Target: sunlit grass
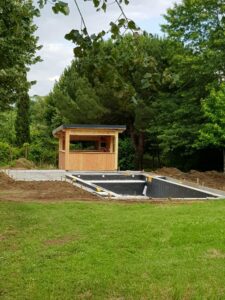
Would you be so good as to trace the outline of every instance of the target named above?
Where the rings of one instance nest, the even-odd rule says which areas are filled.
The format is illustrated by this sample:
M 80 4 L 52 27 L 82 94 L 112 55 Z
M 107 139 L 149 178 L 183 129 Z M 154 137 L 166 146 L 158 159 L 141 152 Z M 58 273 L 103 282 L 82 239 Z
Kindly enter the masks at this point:
M 50 204 L 0 202 L 0 299 L 153 299 L 225 299 L 225 202 L 221 201 L 194 204 L 176 205 L 163 205 L 139 204 L 127 205 L 112 203 L 94 203 L 86 202 Z

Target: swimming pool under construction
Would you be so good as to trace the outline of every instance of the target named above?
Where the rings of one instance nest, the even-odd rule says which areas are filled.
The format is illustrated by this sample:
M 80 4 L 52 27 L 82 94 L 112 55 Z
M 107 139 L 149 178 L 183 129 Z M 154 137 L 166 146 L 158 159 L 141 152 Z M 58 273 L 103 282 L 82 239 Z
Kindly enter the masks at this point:
M 115 173 L 86 173 L 71 172 L 66 174 L 66 178 L 74 184 L 101 197 L 120 199 L 129 199 L 133 198 L 142 199 L 184 199 L 188 200 L 197 199 L 220 199 L 225 197 L 221 194 L 212 192 L 209 189 L 201 187 L 194 187 L 174 181 L 166 177 L 162 176 L 149 175 L 144 173 L 121 172 Z

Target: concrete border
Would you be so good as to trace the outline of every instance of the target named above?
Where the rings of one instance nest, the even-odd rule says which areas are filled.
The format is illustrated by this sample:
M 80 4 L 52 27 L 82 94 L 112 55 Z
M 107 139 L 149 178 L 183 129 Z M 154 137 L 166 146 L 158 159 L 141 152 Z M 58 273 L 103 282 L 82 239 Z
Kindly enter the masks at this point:
M 16 181 L 64 181 L 67 172 L 63 170 L 24 170 L 10 169 L 6 169 L 4 170 L 0 170 L 2 171 L 10 177 Z

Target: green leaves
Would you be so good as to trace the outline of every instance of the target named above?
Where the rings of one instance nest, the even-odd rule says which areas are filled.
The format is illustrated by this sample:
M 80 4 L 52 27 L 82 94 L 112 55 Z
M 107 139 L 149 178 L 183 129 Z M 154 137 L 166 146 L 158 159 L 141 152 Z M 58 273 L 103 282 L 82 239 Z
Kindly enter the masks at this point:
M 111 28 L 110 30 L 112 34 L 112 38 L 114 38 L 114 39 L 118 36 L 120 31 L 120 27 L 124 26 L 122 25 L 118 25 L 113 22 L 110 22 L 110 26 Z
M 198 147 L 210 146 L 211 145 L 224 148 L 225 146 L 225 84 L 221 84 L 220 88 L 218 90 L 212 89 L 210 94 L 207 98 L 202 101 L 202 110 L 206 118 L 206 122 L 201 128 L 199 132 L 199 139 L 197 143 L 196 143 Z
M 81 35 L 79 31 L 79 30 L 72 29 L 69 33 L 65 35 L 65 38 L 68 40 L 70 40 L 74 42 L 74 43 L 78 41 L 81 37 Z
M 107 8 L 109 3 L 108 2 L 107 0 L 83 0 L 86 1 L 92 1 L 94 6 L 97 10 L 98 11 L 102 9 L 104 11 L 106 11 Z M 119 0 L 118 3 L 127 5 L 129 4 L 129 0 Z
M 137 27 L 134 21 L 126 19 L 127 18 L 121 18 L 116 22 L 118 23 L 111 22 L 110 25 L 110 31 L 112 35 L 111 34 L 112 39 L 117 39 L 121 34 L 121 29 L 124 29 L 125 31 L 130 30 L 134 33 L 134 31 L 137 32 L 140 28 Z
M 42 8 L 47 4 L 48 0 L 38 0 L 37 2 L 40 8 Z
M 138 30 L 138 29 L 134 21 L 130 20 L 130 22 L 129 20 L 127 25 L 128 29 L 133 30 Z
M 97 37 L 96 36 L 92 36 L 92 38 L 88 35 L 86 28 L 84 28 L 81 33 L 79 30 L 72 29 L 67 35 L 66 33 L 65 37 L 66 39 L 71 41 L 77 45 L 74 49 L 74 53 L 76 57 L 82 57 L 85 51 L 87 51 L 91 46 L 93 42 L 93 40 L 91 39 L 97 39 Z
M 221 42 L 217 41 L 223 36 L 219 32 L 224 32 L 225 26 L 223 19 L 225 14 L 223 1 L 207 0 L 209 1 L 201 0 L 195 1 L 187 0 L 173 6 L 175 7 L 168 10 L 165 17 L 167 24 L 162 26 L 163 30 L 173 39 L 180 41 L 184 43 L 190 48 L 194 51 L 203 51 L 208 48 L 218 49 L 217 43 L 218 45 L 219 43 L 221 48 Z M 225 41 L 223 41 L 223 48 L 225 45 Z
M 57 0 L 53 0 L 52 3 L 53 4 L 52 8 L 53 12 L 57 14 L 60 13 L 65 14 L 63 15 L 68 15 L 70 11 L 69 8 L 68 3 L 63 1 Z M 40 8 L 42 8 L 47 4 L 48 0 L 38 0 L 37 2 Z
M 98 7 L 99 6 L 101 1 L 99 0 L 93 0 L 93 3 L 95 7 Z
M 73 29 L 69 33 L 65 35 L 65 38 L 71 41 L 76 45 L 74 49 L 74 53 L 76 57 L 82 57 L 90 47 L 95 47 L 96 49 L 99 47 L 99 43 L 103 38 L 106 34 L 111 33 L 111 37 L 115 40 L 123 34 L 122 29 L 124 32 L 129 31 L 135 33 L 140 29 L 136 25 L 134 21 L 127 18 L 123 9 L 122 4 L 128 5 L 130 1 L 126 0 L 117 0 L 113 3 L 118 6 L 121 12 L 120 18 L 115 22 L 110 22 L 110 29 L 107 31 L 103 30 L 96 35 L 89 36 L 86 26 L 84 17 L 82 13 L 78 3 L 76 2 L 77 9 L 80 15 L 83 28 L 81 30 Z M 69 15 L 69 7 L 67 2 L 57 0 L 53 0 L 53 4 L 52 9 L 55 14 L 62 13 L 65 15 Z M 106 0 L 82 0 L 85 1 L 91 1 L 98 12 L 100 10 L 106 11 L 109 4 Z M 41 8 L 47 3 L 47 0 L 38 0 L 38 3 Z
M 29 90 L 30 84 L 25 77 L 30 65 L 39 61 L 40 61 L 40 57 L 36 56 L 35 53 L 41 47 L 37 45 L 37 39 L 34 34 L 36 27 L 33 23 L 33 18 L 38 15 L 38 10 L 32 5 L 32 1 L 21 1 L 9 0 L 9 1 L 0 1 L 0 39 L 1 43 L 0 50 L 0 109 L 3 110 L 7 109 Z
M 60 12 L 61 13 L 65 15 L 69 15 L 70 10 L 69 9 L 68 3 L 61 1 L 57 1 L 59 2 L 56 2 L 52 8 L 53 12 L 57 14 Z

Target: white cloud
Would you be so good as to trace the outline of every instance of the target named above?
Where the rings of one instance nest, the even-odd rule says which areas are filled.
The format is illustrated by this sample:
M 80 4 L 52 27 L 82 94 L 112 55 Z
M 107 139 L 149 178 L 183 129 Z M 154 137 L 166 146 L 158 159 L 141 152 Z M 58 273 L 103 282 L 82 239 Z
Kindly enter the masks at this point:
M 50 77 L 47 79 L 51 82 L 55 82 L 59 80 L 60 76 L 58 75 L 54 75 L 56 76 Z
M 42 57 L 43 61 L 31 67 L 28 77 L 31 80 L 36 80 L 37 84 L 32 87 L 30 91 L 31 95 L 35 94 L 44 95 L 48 94 L 54 84 L 55 80 L 59 78 L 58 74 L 62 73 L 64 68 L 68 66 L 73 58 L 73 44 L 64 39 L 64 35 L 74 28 L 80 28 L 80 18 L 72 0 L 68 0 L 70 7 L 70 16 L 59 15 L 54 15 L 51 8 L 51 5 L 47 5 L 41 12 L 41 17 L 34 20 L 38 27 L 37 34 L 40 37 L 39 42 L 43 47 L 38 54 Z M 159 23 L 162 22 L 162 16 L 166 11 L 166 9 L 172 6 L 175 1 L 173 0 L 130 0 L 130 4 L 124 7 L 127 16 L 132 19 L 145 30 L 154 33 L 159 33 L 160 31 Z M 117 19 L 120 14 L 117 5 L 110 5 L 106 14 L 102 12 L 97 13 L 93 7 L 92 3 L 88 1 L 80 0 L 81 8 L 87 24 L 90 33 L 97 32 L 103 29 L 108 29 L 109 22 Z

